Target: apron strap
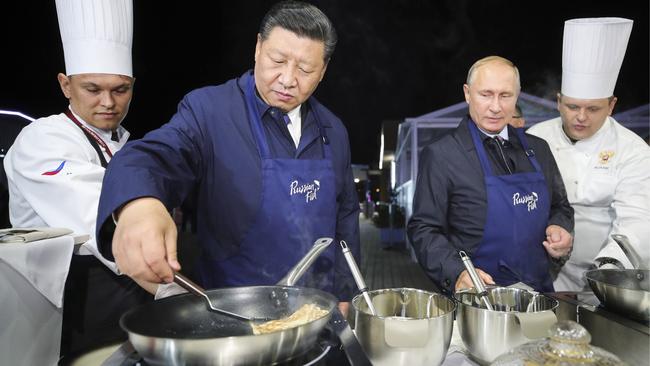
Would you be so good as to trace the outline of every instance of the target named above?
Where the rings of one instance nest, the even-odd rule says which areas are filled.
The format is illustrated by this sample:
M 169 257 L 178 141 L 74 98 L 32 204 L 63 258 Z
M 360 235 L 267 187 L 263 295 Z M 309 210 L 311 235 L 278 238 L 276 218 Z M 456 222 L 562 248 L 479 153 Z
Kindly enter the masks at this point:
M 65 113 L 67 117 L 81 129 L 84 134 L 91 145 L 97 153 L 102 167 L 105 168 L 109 165 L 103 154 L 97 140 L 99 137 L 90 133 L 93 132 L 83 126 L 75 117 L 70 111 L 71 110 L 67 110 L 63 113 Z M 103 141 L 104 140 L 99 139 L 102 143 L 102 145 L 106 150 L 108 154 L 112 157 L 112 153 L 108 147 Z
M 256 141 L 258 150 L 262 159 L 266 159 L 270 158 L 270 150 L 267 143 L 265 132 L 264 132 L 260 118 L 260 114 L 255 97 L 255 90 L 254 75 L 251 73 L 248 84 L 245 89 L 245 97 L 249 119 L 253 134 Z
M 529 148 L 528 142 L 524 132 L 522 128 L 516 128 L 515 130 L 524 149 L 527 157 L 537 172 L 542 172 L 541 166 L 535 157 L 535 153 L 533 149 Z
M 478 128 L 474 122 L 470 119 L 468 123 L 471 135 L 482 167 L 486 176 L 493 176 L 494 174 L 488 160 L 486 151 L 481 141 Z M 542 173 L 541 165 L 540 165 L 535 156 L 534 150 L 530 148 L 524 132 L 522 128 L 514 128 L 528 158 L 536 172 Z

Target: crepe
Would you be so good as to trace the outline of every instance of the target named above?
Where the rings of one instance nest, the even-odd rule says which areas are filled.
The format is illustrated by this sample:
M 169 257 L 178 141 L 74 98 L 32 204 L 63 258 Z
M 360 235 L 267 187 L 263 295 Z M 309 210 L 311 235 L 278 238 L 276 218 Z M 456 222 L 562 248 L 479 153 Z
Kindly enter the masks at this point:
M 259 324 L 251 323 L 251 326 L 255 335 L 270 333 L 299 326 L 320 318 L 328 314 L 330 312 L 323 309 L 314 304 L 305 304 L 292 314 L 290 316 L 280 319 L 274 320 Z

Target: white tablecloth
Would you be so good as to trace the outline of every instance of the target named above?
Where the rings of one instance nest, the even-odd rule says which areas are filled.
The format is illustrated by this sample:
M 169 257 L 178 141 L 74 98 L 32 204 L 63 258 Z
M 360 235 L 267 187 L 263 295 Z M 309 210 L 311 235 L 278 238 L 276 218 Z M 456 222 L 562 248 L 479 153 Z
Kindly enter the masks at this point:
M 453 328 L 452 337 L 446 358 L 443 362 L 442 366 L 476 366 L 479 365 L 468 357 L 468 352 L 464 346 L 463 342 L 458 329 L 456 320 L 454 321 Z
M 26 243 L 0 244 L 0 365 L 10 365 L 15 366 L 54 365 L 58 364 L 61 337 L 63 292 L 74 245 L 74 239 L 71 235 Z

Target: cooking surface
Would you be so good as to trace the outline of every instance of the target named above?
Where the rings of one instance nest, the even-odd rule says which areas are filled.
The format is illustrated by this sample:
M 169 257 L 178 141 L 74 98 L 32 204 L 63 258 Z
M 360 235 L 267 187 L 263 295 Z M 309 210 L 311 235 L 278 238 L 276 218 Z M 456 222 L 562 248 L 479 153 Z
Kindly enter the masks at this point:
M 321 334 L 316 345 L 305 354 L 294 359 L 283 363 L 277 364 L 281 366 L 306 365 L 339 365 L 343 366 L 350 365 L 346 358 L 345 354 L 341 349 L 340 343 L 336 339 L 329 329 L 325 329 Z M 108 357 L 102 364 L 102 366 L 147 366 L 149 365 L 137 352 L 129 342 L 125 342 Z M 81 364 L 77 366 L 85 366 Z

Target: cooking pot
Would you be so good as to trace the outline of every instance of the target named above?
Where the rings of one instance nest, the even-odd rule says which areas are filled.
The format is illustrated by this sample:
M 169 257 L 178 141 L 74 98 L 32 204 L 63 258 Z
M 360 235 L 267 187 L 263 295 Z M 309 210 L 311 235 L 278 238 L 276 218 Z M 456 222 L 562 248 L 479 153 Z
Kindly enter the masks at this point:
M 280 319 L 291 314 L 306 304 L 314 304 L 328 312 L 325 316 L 291 328 L 266 334 L 254 335 L 249 322 L 208 310 L 204 299 L 193 294 L 185 294 L 163 299 L 131 309 L 121 317 L 120 325 L 128 334 L 129 340 L 140 355 L 151 365 L 269 365 L 285 361 L 303 355 L 316 343 L 318 335 L 328 322 L 338 302 L 333 295 L 317 289 L 279 285 L 224 288 L 205 291 L 212 305 L 230 312 L 258 318 Z M 292 269 L 283 282 L 294 284 L 313 260 L 333 239 L 324 238 L 316 241 L 311 251 Z
M 558 301 L 532 291 L 516 288 L 487 286 L 487 296 L 494 309 L 493 311 L 487 309 L 474 289 L 461 290 L 454 295 L 459 304 L 456 319 L 461 338 L 471 357 L 481 364 L 488 364 L 501 354 L 515 347 L 533 340 L 545 337 L 550 326 L 556 322 L 557 318 L 553 312 L 559 305 Z
M 357 295 L 352 301 L 356 317 L 355 329 L 356 335 L 370 361 L 376 366 L 417 365 L 440 365 L 445 358 L 451 339 L 453 327 L 453 315 L 456 308 L 454 301 L 440 294 L 409 288 L 394 288 L 369 291 L 368 294 L 376 311 L 376 315 L 372 314 L 367 303 L 362 295 Z
M 650 320 L 650 270 L 646 269 L 641 257 L 637 254 L 626 236 L 619 234 L 613 234 L 612 238 L 621 248 L 631 262 L 635 269 L 598 269 L 587 271 L 585 276 L 594 293 L 605 307 L 613 311 L 632 318 L 646 321 Z

